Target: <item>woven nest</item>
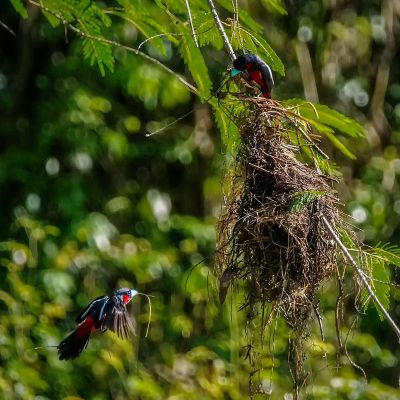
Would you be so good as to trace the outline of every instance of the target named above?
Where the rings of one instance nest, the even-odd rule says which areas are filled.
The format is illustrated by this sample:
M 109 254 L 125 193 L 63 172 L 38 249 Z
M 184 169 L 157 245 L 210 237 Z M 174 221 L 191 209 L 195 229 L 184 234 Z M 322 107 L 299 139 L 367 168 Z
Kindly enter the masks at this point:
M 219 221 L 216 266 L 220 282 L 220 301 L 224 301 L 229 287 L 240 281 L 245 283 L 246 297 L 243 307 L 249 309 L 251 315 L 255 306 L 270 304 L 276 317 L 282 316 L 290 327 L 295 331 L 299 342 L 307 330 L 308 322 L 317 303 L 317 291 L 336 268 L 336 245 L 323 222 L 323 217 L 334 223 L 338 221 L 337 198 L 331 187 L 331 179 L 322 175 L 318 170 L 299 161 L 300 147 L 290 142 L 289 137 L 295 130 L 293 122 L 268 110 L 268 104 L 257 104 L 252 106 L 250 114 L 238 123 L 241 136 L 241 147 L 236 161 L 228 174 L 230 188 L 226 198 L 224 210 Z M 301 370 L 304 358 L 300 347 L 292 356 L 297 370 Z

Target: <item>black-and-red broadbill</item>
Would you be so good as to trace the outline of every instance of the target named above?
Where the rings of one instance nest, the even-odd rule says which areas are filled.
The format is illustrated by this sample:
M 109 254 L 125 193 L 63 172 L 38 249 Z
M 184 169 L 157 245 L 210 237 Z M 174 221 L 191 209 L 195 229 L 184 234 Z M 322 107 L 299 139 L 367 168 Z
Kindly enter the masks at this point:
M 234 67 L 231 71 L 231 76 L 234 77 L 243 72 L 247 72 L 250 81 L 253 81 L 259 86 L 263 96 L 267 98 L 271 98 L 271 93 L 274 83 L 272 72 L 268 64 L 263 61 L 260 57 L 256 55 L 251 53 L 239 55 L 233 62 L 233 67 Z
M 99 297 L 92 301 L 79 315 L 76 319 L 77 326 L 73 332 L 68 336 L 57 346 L 60 360 L 67 360 L 76 358 L 87 347 L 91 334 L 97 331 L 104 332 L 108 329 L 116 333 L 120 337 L 125 339 L 135 333 L 133 325 L 128 313 L 126 306 L 138 293 L 136 290 L 127 288 L 120 288 L 112 295 Z

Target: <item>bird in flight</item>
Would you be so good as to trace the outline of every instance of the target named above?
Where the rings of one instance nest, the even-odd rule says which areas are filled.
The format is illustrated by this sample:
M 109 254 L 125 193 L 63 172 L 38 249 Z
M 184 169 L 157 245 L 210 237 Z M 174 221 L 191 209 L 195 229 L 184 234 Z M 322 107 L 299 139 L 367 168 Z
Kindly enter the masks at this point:
M 94 300 L 80 313 L 76 319 L 77 326 L 73 332 L 69 335 L 57 346 L 60 360 L 67 360 L 76 358 L 87 347 L 91 334 L 97 331 L 104 332 L 108 329 L 116 333 L 120 337 L 125 339 L 135 333 L 133 324 L 128 314 L 126 306 L 139 292 L 133 289 L 126 288 L 122 288 L 115 291 L 114 295 L 98 297 Z
M 271 98 L 271 93 L 274 83 L 272 72 L 268 64 L 263 61 L 260 57 L 254 54 L 250 53 L 246 53 L 239 56 L 233 61 L 233 67 L 230 73 L 232 78 L 244 72 L 246 72 L 248 76 L 248 80 L 256 83 L 259 87 L 262 93 L 265 98 Z

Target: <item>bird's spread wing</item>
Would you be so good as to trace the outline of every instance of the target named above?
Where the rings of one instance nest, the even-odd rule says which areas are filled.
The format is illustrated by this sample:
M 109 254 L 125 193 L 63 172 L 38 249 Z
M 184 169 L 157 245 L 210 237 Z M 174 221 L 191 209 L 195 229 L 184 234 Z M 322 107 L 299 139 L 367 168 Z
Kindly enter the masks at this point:
M 97 321 L 101 320 L 104 310 L 106 304 L 109 299 L 109 296 L 101 296 L 92 301 L 78 316 L 76 319 L 76 323 L 78 324 L 82 322 L 90 315 Z
M 114 332 L 123 339 L 128 339 L 131 335 L 135 335 L 135 330 L 131 319 L 128 313 L 125 305 L 119 300 L 114 297 L 109 300 L 109 301 L 104 312 L 105 316 L 102 325 L 102 329 L 109 329 Z

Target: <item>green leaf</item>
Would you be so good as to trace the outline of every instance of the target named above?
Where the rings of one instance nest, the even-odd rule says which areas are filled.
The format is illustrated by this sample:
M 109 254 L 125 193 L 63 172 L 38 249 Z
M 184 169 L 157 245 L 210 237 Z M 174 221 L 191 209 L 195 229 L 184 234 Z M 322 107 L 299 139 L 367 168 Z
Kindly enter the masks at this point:
M 287 15 L 287 11 L 286 10 L 282 4 L 282 0 L 262 0 L 263 5 L 265 6 L 268 11 L 276 13 L 282 15 Z
M 60 25 L 61 21 L 53 15 L 50 13 L 43 10 L 43 13 L 46 18 L 52 27 L 54 28 Z
M 332 109 L 325 105 L 316 104 L 299 99 L 291 99 L 283 102 L 284 105 L 298 107 L 300 115 L 310 120 L 312 120 L 331 127 L 340 131 L 346 135 L 353 138 L 360 138 L 365 136 L 365 130 L 360 123 Z
M 102 34 L 102 28 L 110 26 L 111 22 L 110 18 L 95 3 L 88 0 L 42 0 L 44 6 L 56 15 L 62 15 L 63 18 L 82 32 L 83 36 L 82 45 L 84 57 L 90 60 L 90 65 L 97 64 L 102 75 L 105 76 L 105 66 L 112 72 L 114 67 L 114 59 L 110 44 L 104 42 L 105 38 Z M 50 21 L 54 26 L 54 21 Z
M 254 32 L 262 33 L 263 31 L 263 26 L 256 22 L 247 12 L 239 8 L 238 14 L 239 16 L 239 20 L 242 22 L 249 28 Z M 232 0 L 217 0 L 220 5 L 225 9 L 230 12 L 233 12 L 232 4 Z
M 225 145 L 230 154 L 236 154 L 240 144 L 240 137 L 239 132 L 237 127 L 234 123 L 226 114 L 216 103 L 212 103 L 214 107 L 213 106 L 217 126 L 220 131 L 222 143 Z
M 310 191 L 304 191 L 298 192 L 293 196 L 289 205 L 289 212 L 292 213 L 298 213 L 304 210 L 311 202 L 320 197 L 325 195 L 326 193 L 322 191 L 312 190 L 308 190 Z
M 374 257 L 371 267 L 371 274 L 375 291 L 375 294 L 385 309 L 388 309 L 390 304 L 390 296 L 389 275 L 383 261 L 378 259 Z M 383 322 L 384 317 L 381 311 L 378 306 L 374 302 L 377 313 Z
M 89 59 L 91 65 L 97 64 L 102 76 L 105 76 L 105 65 L 112 73 L 114 68 L 114 58 L 111 49 L 109 45 L 90 38 L 84 38 L 82 43 L 83 51 L 85 58 Z
M 200 96 L 204 99 L 208 99 L 210 96 L 211 88 L 212 84 L 209 76 L 208 69 L 200 49 L 195 46 L 192 36 L 182 36 L 182 43 L 180 47 L 180 52 L 200 92 Z M 181 33 L 187 33 L 187 30 L 181 29 Z
M 210 12 L 204 12 L 196 14 L 193 18 L 194 25 L 198 36 L 198 41 L 200 46 L 211 45 L 220 51 L 223 47 L 223 41 L 220 33 L 216 27 L 213 19 Z
M 279 57 L 272 48 L 262 36 L 254 32 L 251 32 L 245 29 L 241 28 L 240 32 L 246 46 L 248 50 L 260 56 L 264 61 L 268 63 L 271 68 L 276 71 L 283 76 L 285 75 L 284 69 L 284 65 Z M 235 48 L 242 48 L 242 44 L 240 43 L 240 39 L 235 35 L 233 44 Z
M 356 157 L 341 141 L 337 138 L 333 132 L 324 131 L 324 135 L 330 140 L 334 147 L 335 147 L 339 150 L 345 155 L 351 159 L 356 159 Z
M 10 0 L 11 3 L 14 9 L 19 13 L 21 17 L 25 19 L 28 18 L 28 14 L 26 9 L 21 0 Z
M 346 247 L 349 250 L 353 250 L 358 249 L 358 245 L 355 242 L 353 238 L 350 234 L 349 231 L 341 227 L 337 227 L 337 231 L 340 237 L 340 239 Z
M 388 244 L 384 245 L 381 247 L 379 247 L 379 243 L 378 245 L 374 247 L 373 252 L 384 259 L 386 262 L 394 265 L 398 267 L 400 267 L 400 248 L 396 246 L 391 246 Z
M 159 51 L 161 55 L 166 56 L 166 47 L 162 38 L 156 35 L 164 32 L 161 26 L 152 18 L 151 14 L 147 12 L 145 8 L 140 8 L 135 5 L 134 6 L 130 0 L 118 0 L 118 3 L 124 7 L 123 11 L 113 10 L 111 13 L 118 16 L 123 19 L 127 21 L 137 28 L 137 30 L 143 34 L 147 38 L 152 38 L 149 42 Z

